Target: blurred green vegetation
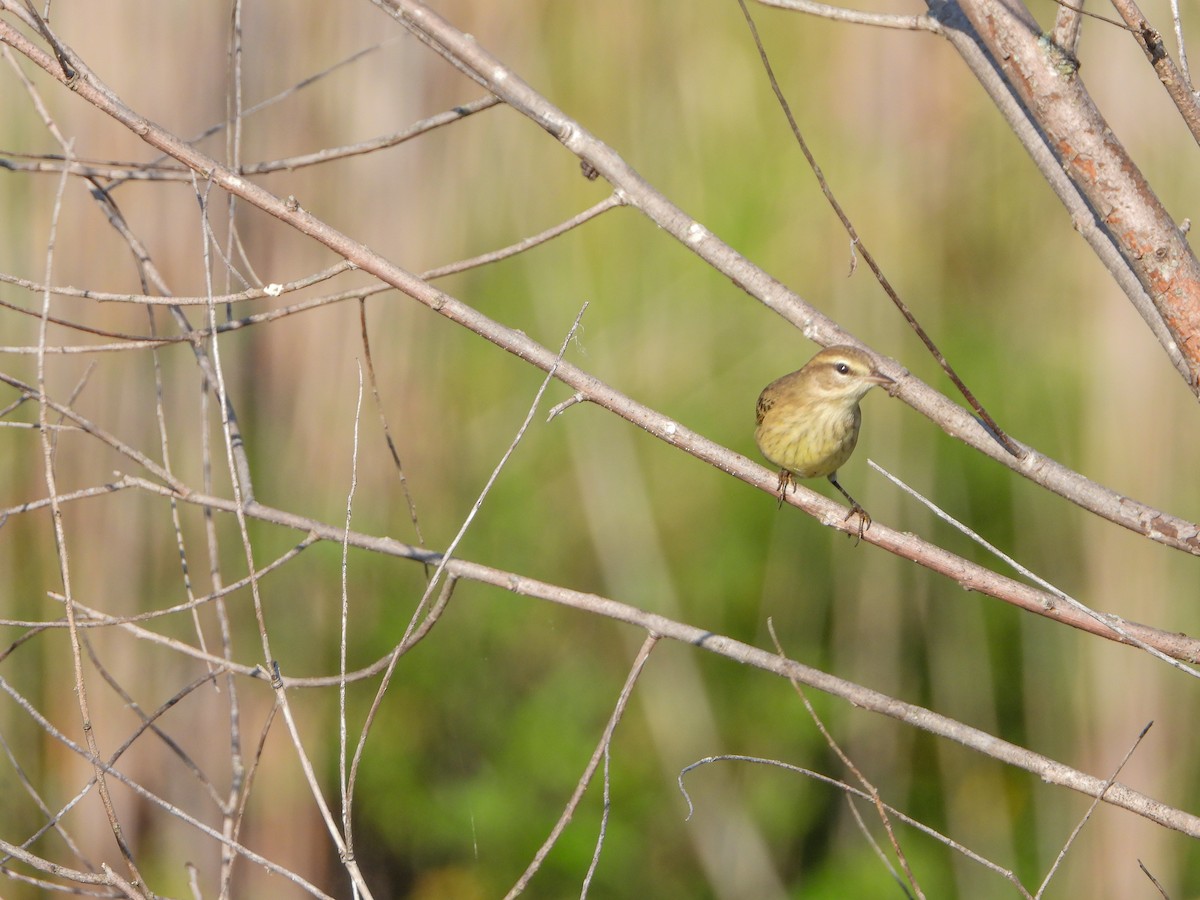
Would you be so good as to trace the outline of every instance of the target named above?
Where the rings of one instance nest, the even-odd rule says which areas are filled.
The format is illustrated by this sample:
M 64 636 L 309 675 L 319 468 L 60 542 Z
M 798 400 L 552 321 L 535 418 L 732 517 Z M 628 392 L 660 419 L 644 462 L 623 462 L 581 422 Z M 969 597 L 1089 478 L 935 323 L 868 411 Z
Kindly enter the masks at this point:
M 767 648 L 769 619 L 789 657 L 953 717 L 1102 777 L 1110 773 L 1146 722 L 1157 722 L 1121 779 L 1175 806 L 1200 806 L 1190 681 L 1153 659 L 1032 617 L 851 540 L 586 404 L 546 423 L 545 411 L 570 393 L 555 383 L 457 552 L 460 557 L 632 604 Z M 754 8 L 781 84 L 832 187 L 891 280 L 982 402 L 1010 433 L 1105 485 L 1183 516 L 1200 516 L 1194 461 L 1200 426 L 1191 397 L 953 52 L 929 35 L 871 30 Z M 377 897 L 501 897 L 548 836 L 600 736 L 642 637 L 625 626 L 476 584 L 460 583 L 441 622 L 398 666 L 373 723 L 355 795 L 356 856 Z M 862 265 L 850 276 L 850 247 L 785 127 L 735 3 L 477 4 L 454 0 L 438 10 L 611 146 L 689 214 L 861 338 L 945 391 L 951 390 Z M 833 897 L 901 895 L 834 789 L 779 770 L 724 761 L 691 772 L 692 820 L 674 780 L 684 765 L 722 752 L 774 758 L 850 781 L 787 683 L 689 647 L 661 644 L 652 655 L 612 745 L 608 818 L 592 896 Z M 753 457 L 753 403 L 763 384 L 805 362 L 815 348 L 631 209 L 620 209 L 516 258 L 441 280 L 444 291 L 556 348 L 585 300 L 589 306 L 567 357 L 596 377 L 706 435 Z M 1098 521 L 957 443 L 879 391 L 864 400 L 864 437 L 841 478 L 878 519 L 1002 571 L 1003 567 L 866 467 L 870 456 L 1027 566 L 1091 606 L 1172 630 L 1197 632 L 1195 562 Z M 604 198 L 607 186 L 581 178 L 577 159 L 513 111 L 499 107 L 390 150 L 259 179 L 414 272 L 515 242 Z M 262 502 L 338 525 L 344 520 L 357 415 L 360 444 L 352 527 L 416 541 L 369 393 L 356 411 L 362 352 L 357 304 L 345 303 L 226 335 L 219 346 Z M 527 412 L 543 374 L 403 297 L 389 293 L 366 302 L 381 397 L 430 548 L 448 545 Z M 476 88 L 367 5 L 302 3 L 245 7 L 245 103 L 251 106 L 381 39 L 383 47 L 245 121 L 244 159 L 270 159 L 370 138 L 479 96 Z M 823 723 L 887 801 L 1037 887 L 1088 801 L 810 690 Z M 227 9 L 57 3 L 54 25 L 128 103 L 185 136 L 224 116 Z M 67 505 L 65 523 L 76 599 L 111 614 L 135 614 L 185 601 L 169 508 L 160 498 L 129 492 Z M 1195 152 L 1131 39 L 1090 20 L 1084 26 L 1082 75 L 1169 208 L 1183 218 L 1197 205 L 1197 182 L 1177 158 Z M 1123 812 L 1100 808 L 1066 858 L 1048 896 L 1125 897 L 1146 889 L 1140 858 L 1177 898 L 1200 893 L 1200 858 L 1191 842 Z M 262 748 L 241 841 L 341 897 L 350 893 L 278 717 Z M 287 676 L 332 675 L 339 663 L 341 549 L 320 544 L 261 581 L 272 654 Z M 139 352 L 47 357 L 48 390 L 63 399 L 82 381 L 77 410 L 158 459 L 153 359 Z M 421 566 L 352 550 L 348 566 L 348 668 L 369 665 L 399 641 L 426 584 Z M 191 186 L 128 183 L 117 200 L 177 294 L 204 293 L 200 230 Z M 118 809 L 154 892 L 181 897 L 193 861 L 205 896 L 217 896 L 217 845 L 118 787 Z M 11 515 L 0 529 L 0 616 L 54 620 L 62 588 L 47 514 Z M 66 185 L 52 282 L 113 291 L 139 291 L 130 257 L 78 184 Z M 202 486 L 201 428 L 211 430 L 216 494 L 231 495 L 213 403 L 202 410 L 191 351 L 178 344 L 160 351 L 173 468 L 189 485 Z M 34 635 L 0 659 L 0 677 L 74 740 L 81 738 L 67 638 L 59 631 Z M 40 281 L 57 179 L 6 173 L 0 198 L 0 271 Z M 107 628 L 89 635 L 104 666 L 149 711 L 205 671 L 200 663 Z M 51 809 L 68 801 L 91 774 L 9 699 L 0 704 L 0 736 Z M 229 789 L 229 697 L 207 685 L 186 695 L 160 721 L 226 796 Z M 1003 878 L 899 824 L 896 833 L 928 897 L 1014 897 Z M 593 854 L 604 809 L 599 775 L 527 893 L 540 898 L 577 893 Z M 327 252 L 241 205 L 238 231 L 259 279 L 284 282 L 332 263 Z M 78 157 L 148 160 L 154 154 L 68 93 L 34 77 Z M 219 829 L 217 807 L 158 741 L 144 734 L 119 764 L 141 782 Z M 305 746 L 337 807 L 337 690 L 292 692 Z M 36 430 L 0 430 L 0 508 L 46 495 Z M 60 491 L 104 482 L 132 465 L 79 433 L 61 433 L 55 456 Z M 0 839 L 19 844 L 44 821 L 9 763 L 1 769 Z M 10 74 L 0 147 L 58 153 Z M 112 753 L 138 721 L 89 667 L 87 679 L 100 746 Z M 112 331 L 146 332 L 143 310 L 55 297 L 54 314 Z M 91 862 L 122 866 L 91 795 L 64 822 Z M 242 740 L 250 765 L 272 700 L 266 680 L 239 681 Z M 228 598 L 238 662 L 264 661 L 250 593 Z M 197 594 L 210 590 L 201 512 L 179 508 Z M 239 862 L 233 896 L 299 896 L 285 881 Z M 233 519 L 217 516 L 223 582 L 244 576 L 247 564 Z M 288 551 L 303 535 L 251 522 L 258 566 Z M 356 741 L 378 679 L 348 689 L 348 733 Z M 5 344 L 35 344 L 37 320 L 3 311 Z M 190 617 L 180 614 L 147 627 L 195 644 Z M 34 357 L 5 354 L 4 371 L 34 381 Z M 30 849 L 81 866 L 53 836 Z M 2 285 L 3 299 L 36 309 L 41 297 Z M 51 343 L 87 343 L 80 333 L 51 327 Z M 220 644 L 208 609 L 199 614 L 211 650 Z M 877 842 L 887 843 L 869 807 L 858 805 Z M 36 422 L 31 402 L 3 421 Z M 5 897 L 39 895 L 8 879 Z M 4 626 L 0 645 L 29 634 Z M 223 134 L 201 144 L 222 155 Z

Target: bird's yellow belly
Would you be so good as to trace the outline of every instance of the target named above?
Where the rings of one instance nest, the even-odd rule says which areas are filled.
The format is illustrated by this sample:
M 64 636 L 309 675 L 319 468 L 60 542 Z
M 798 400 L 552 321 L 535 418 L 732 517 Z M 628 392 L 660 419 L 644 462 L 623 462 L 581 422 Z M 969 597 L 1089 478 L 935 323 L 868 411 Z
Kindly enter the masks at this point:
M 858 434 L 857 417 L 840 415 L 809 420 L 772 421 L 768 418 L 756 428 L 755 439 L 762 453 L 769 461 L 801 478 L 826 477 L 836 472 L 850 457 L 856 445 Z

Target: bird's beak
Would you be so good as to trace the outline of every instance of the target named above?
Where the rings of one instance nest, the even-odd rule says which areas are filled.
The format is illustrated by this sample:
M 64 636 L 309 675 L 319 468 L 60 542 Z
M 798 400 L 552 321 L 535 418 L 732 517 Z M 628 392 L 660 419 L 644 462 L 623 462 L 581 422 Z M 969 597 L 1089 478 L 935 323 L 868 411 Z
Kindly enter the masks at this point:
M 885 388 L 896 383 L 893 379 L 874 370 L 870 375 L 866 376 L 865 380 Z

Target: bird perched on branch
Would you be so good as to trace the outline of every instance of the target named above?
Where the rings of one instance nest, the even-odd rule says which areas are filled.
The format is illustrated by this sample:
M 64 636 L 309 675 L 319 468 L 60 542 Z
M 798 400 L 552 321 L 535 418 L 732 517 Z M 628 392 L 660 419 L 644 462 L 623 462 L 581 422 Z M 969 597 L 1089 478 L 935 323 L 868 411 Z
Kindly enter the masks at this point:
M 847 519 L 856 513 L 860 516 L 859 537 L 870 525 L 871 519 L 863 507 L 841 486 L 836 477 L 837 470 L 849 459 L 856 445 L 861 425 L 860 399 L 874 386 L 891 386 L 896 382 L 877 371 L 870 355 L 852 346 L 838 345 L 821 350 L 803 368 L 775 380 L 762 391 L 758 399 L 755 440 L 764 457 L 781 468 L 778 488 L 781 505 L 788 485 L 795 487 L 794 478 L 826 477 L 845 497 L 852 507 Z

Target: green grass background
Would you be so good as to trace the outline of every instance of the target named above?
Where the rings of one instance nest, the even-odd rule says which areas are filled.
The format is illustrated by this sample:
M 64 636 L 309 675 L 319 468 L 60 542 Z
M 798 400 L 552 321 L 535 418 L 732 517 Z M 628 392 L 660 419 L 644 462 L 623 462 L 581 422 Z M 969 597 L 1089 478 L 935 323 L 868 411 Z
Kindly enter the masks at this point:
M 1099 776 L 1108 776 L 1147 721 L 1156 722 L 1121 779 L 1175 806 L 1198 807 L 1194 682 L 1146 656 L 1027 615 L 839 534 L 586 404 L 546 424 L 544 410 L 570 393 L 556 384 L 458 551 L 461 557 L 616 599 L 769 648 L 768 618 L 791 657 L 974 725 Z M 1188 518 L 1198 516 L 1196 403 L 951 48 L 931 35 L 854 27 L 755 7 L 779 80 L 832 187 L 891 280 L 985 406 L 1011 434 L 1109 487 Z M 431 637 L 401 661 L 369 740 L 356 801 L 356 855 L 378 897 L 501 897 L 543 842 L 596 743 L 643 635 L 594 617 L 464 582 Z M 786 129 L 735 2 L 459 3 L 436 8 L 620 154 L 686 212 L 870 345 L 949 393 L 949 386 L 862 265 L 851 276 L 849 244 Z M 659 646 L 612 745 L 610 818 L 591 896 L 840 898 L 901 895 L 832 789 L 775 769 L 721 762 L 689 774 L 692 820 L 674 779 L 686 764 L 719 752 L 771 757 L 846 778 L 787 683 L 686 646 Z M 450 294 L 556 348 L 585 300 L 590 304 L 568 358 L 609 384 L 711 438 L 752 456 L 753 402 L 764 383 L 803 364 L 816 347 L 631 209 L 620 209 L 522 256 L 438 282 Z M 865 466 L 870 456 L 1044 577 L 1091 606 L 1170 630 L 1198 631 L 1196 562 L 1096 519 L 960 445 L 908 408 L 877 391 L 864 401 L 864 435 L 841 479 L 878 520 L 998 567 Z M 388 151 L 257 179 L 414 272 L 508 244 L 569 217 L 607 194 L 552 137 L 502 106 Z M 245 121 L 243 159 L 270 159 L 366 139 L 480 96 L 477 89 L 366 2 L 246 4 L 243 97 L 251 106 L 383 38 L 385 46 Z M 403 296 L 388 293 L 367 302 L 379 388 L 430 547 L 450 542 L 528 409 L 542 374 Z M 219 347 L 263 502 L 339 524 L 345 518 L 361 351 L 357 305 L 348 303 L 227 335 Z M 809 693 L 829 729 L 887 800 L 1037 887 L 1088 800 L 830 698 Z M 182 136 L 194 135 L 226 115 L 226 6 L 58 2 L 52 25 L 129 104 Z M 159 499 L 130 492 L 70 505 L 64 519 L 76 597 L 111 614 L 139 612 L 184 600 L 168 507 Z M 1182 221 L 1196 210 L 1195 147 L 1131 37 L 1099 21 L 1084 22 L 1081 76 L 1172 214 Z M 1068 855 L 1046 896 L 1150 897 L 1141 859 L 1176 898 L 1200 894 L 1195 843 L 1121 811 L 1101 807 Z M 339 896 L 350 896 L 280 721 L 274 722 L 256 775 L 242 840 Z M 337 670 L 340 551 L 316 546 L 262 582 L 274 656 L 290 676 Z M 48 390 L 64 399 L 94 362 L 75 407 L 125 440 L 157 456 L 152 359 L 142 351 L 48 358 Z M 177 294 L 204 293 L 200 222 L 191 185 L 130 184 L 116 198 Z M 366 665 L 396 644 L 425 583 L 419 565 L 350 553 L 350 666 Z M 139 291 L 130 256 L 75 181 L 63 193 L 52 282 L 112 291 Z M 0 529 L 0 615 L 53 620 L 61 583 L 47 514 L 12 515 Z M 126 833 L 158 894 L 187 894 L 186 860 L 199 866 L 204 896 L 216 896 L 216 844 L 117 788 Z M 0 270 L 40 281 L 58 178 L 8 172 L 0 182 Z M 65 635 L 52 631 L 0 658 L 0 675 L 75 739 L 81 736 Z M 354 528 L 412 541 L 412 525 L 370 403 L 363 409 Z M 108 631 L 92 635 L 97 655 L 144 709 L 153 709 L 203 669 L 178 655 Z M 90 771 L 4 699 L 0 730 L 27 777 L 55 807 L 79 790 Z M 238 229 L 258 279 L 284 282 L 335 262 L 326 251 L 258 212 L 238 206 Z M 903 826 L 897 834 L 928 897 L 1015 897 L 1002 878 Z M 173 466 L 190 484 L 201 484 L 197 371 L 186 346 L 160 351 Z M 228 791 L 228 698 L 204 687 L 163 716 L 162 725 Z M 151 150 L 65 90 L 32 75 L 79 158 L 151 160 Z M 593 853 L 603 807 L 597 782 L 531 886 L 528 897 L 574 896 Z M 121 762 L 136 778 L 215 825 L 216 807 L 162 745 L 144 736 Z M 0 430 L 0 507 L 46 494 L 36 431 Z M 78 433 L 62 434 L 55 454 L 60 491 L 103 482 L 131 465 Z M 337 692 L 294 694 L 309 751 L 336 798 Z M 7 68 L 0 146 L 23 152 L 59 152 Z M 43 821 L 9 765 L 0 768 L 0 838 L 18 844 Z M 143 309 L 55 297 L 54 314 L 114 331 L 146 332 Z M 98 741 L 111 752 L 137 720 L 89 669 Z M 67 818 L 91 860 L 121 866 L 94 796 Z M 272 698 L 263 682 L 240 686 L 244 736 L 253 747 Z M 249 597 L 231 599 L 239 661 L 262 661 Z M 234 896 L 294 896 L 292 886 L 240 863 Z M 200 513 L 181 510 L 198 590 L 207 590 Z M 287 550 L 301 535 L 251 524 L 259 564 Z M 37 320 L 1 310 L 3 344 L 35 344 Z M 246 565 L 232 520 L 219 519 L 226 582 Z M 351 733 L 356 735 L 374 682 L 350 690 Z M 32 381 L 34 357 L 6 353 L 4 371 Z M 181 640 L 196 640 L 183 616 L 154 625 Z M 40 296 L 4 285 L 0 297 L 36 309 Z M 32 849 L 77 864 L 54 836 Z M 94 339 L 51 327 L 50 344 Z M 39 895 L 8 879 L 5 897 Z M 31 404 L 7 420 L 37 421 Z M 222 156 L 224 136 L 200 144 Z M 4 627 L 4 646 L 27 629 Z

